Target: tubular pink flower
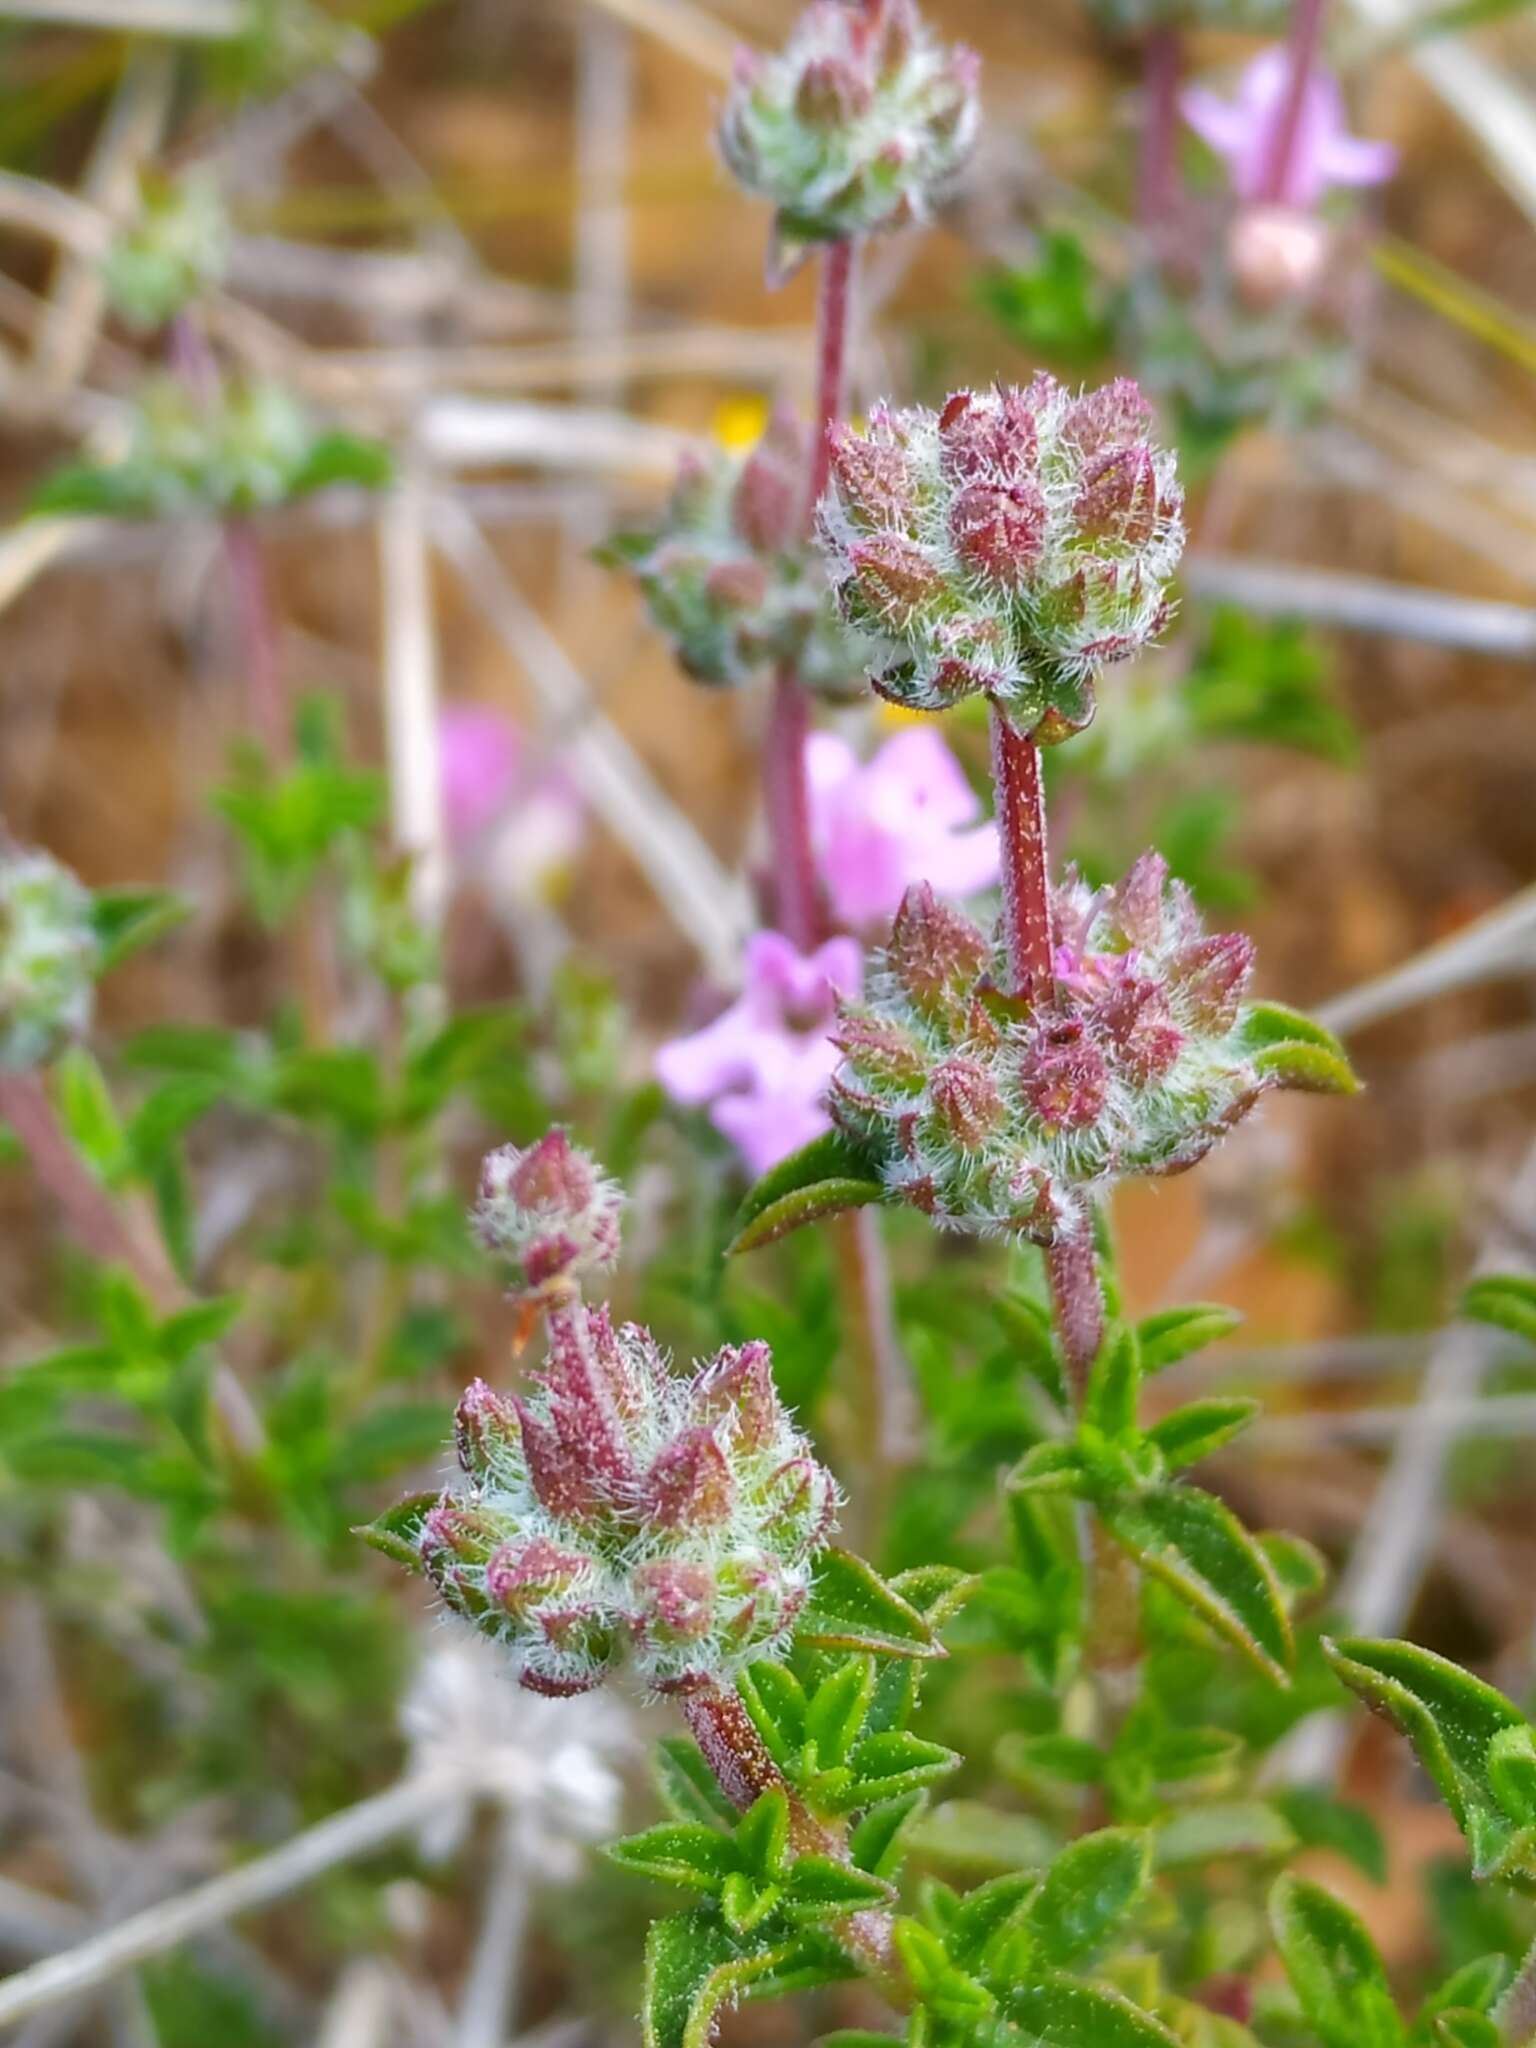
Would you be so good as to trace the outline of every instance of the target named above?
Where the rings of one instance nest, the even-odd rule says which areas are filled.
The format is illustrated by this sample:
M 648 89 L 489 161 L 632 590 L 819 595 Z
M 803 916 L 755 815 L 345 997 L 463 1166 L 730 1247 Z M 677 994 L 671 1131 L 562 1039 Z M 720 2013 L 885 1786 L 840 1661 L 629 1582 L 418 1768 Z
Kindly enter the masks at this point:
M 1272 156 L 1276 128 L 1283 116 L 1290 80 L 1291 54 L 1279 44 L 1257 54 L 1241 75 L 1235 97 L 1228 99 L 1202 86 L 1187 87 L 1180 100 L 1185 119 L 1226 165 L 1234 193 L 1245 204 L 1269 200 L 1305 211 L 1314 208 L 1333 187 L 1365 187 L 1386 181 L 1396 168 L 1397 154 L 1392 145 L 1354 136 L 1347 127 L 1342 93 L 1334 76 L 1319 68 L 1308 78 L 1282 192 L 1268 195 L 1263 188 Z
M 998 878 L 1000 858 L 996 826 L 981 820 L 982 806 L 955 758 L 936 731 L 923 726 L 896 734 L 863 764 L 844 740 L 826 731 L 813 734 L 806 749 L 813 841 L 831 906 L 841 920 L 857 928 L 893 916 L 908 886 L 925 879 L 943 896 L 962 899 L 994 885 Z
M 862 952 L 856 940 L 838 936 L 804 957 L 780 934 L 760 931 L 747 943 L 744 992 L 719 1018 L 699 1032 L 660 1047 L 654 1068 L 669 1097 L 682 1105 L 708 1106 L 715 1126 L 736 1145 L 752 1173 L 760 1173 L 828 1127 L 823 1096 L 839 1056 L 829 1037 L 839 995 L 856 994 L 862 983 Z

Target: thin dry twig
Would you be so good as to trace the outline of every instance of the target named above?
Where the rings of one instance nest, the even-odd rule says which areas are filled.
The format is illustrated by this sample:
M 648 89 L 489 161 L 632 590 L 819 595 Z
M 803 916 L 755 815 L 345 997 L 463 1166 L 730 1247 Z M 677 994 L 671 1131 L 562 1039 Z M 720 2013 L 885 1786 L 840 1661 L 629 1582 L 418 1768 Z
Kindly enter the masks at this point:
M 456 2037 L 457 2048 L 504 2048 L 517 2015 L 521 1966 L 531 1903 L 531 1843 L 526 1814 L 510 1807 L 499 1818 L 496 1849 L 479 1930 L 460 2005 Z
M 409 460 L 383 504 L 379 524 L 385 730 L 395 842 L 413 860 L 411 891 L 414 913 L 431 930 L 441 921 L 448 883 L 448 862 L 441 786 L 437 644 L 433 621 L 426 492 L 419 470 Z
M 1386 973 L 1333 998 L 1318 1009 L 1318 1018 L 1331 1030 L 1345 1035 L 1438 996 L 1501 978 L 1521 978 L 1536 971 L 1536 889 L 1525 889 L 1491 912 Z
M 1400 638 L 1518 661 L 1536 658 L 1536 609 L 1498 601 L 1463 598 L 1454 594 L 1316 568 L 1195 551 L 1185 558 L 1184 581 L 1192 597 L 1235 604 L 1259 616 L 1293 619 L 1316 625 Z
M 559 727 L 564 758 L 597 814 L 632 855 L 678 926 L 696 947 L 711 977 L 726 987 L 739 975 L 741 948 L 750 925 L 745 890 L 727 871 L 594 701 L 586 683 L 560 643 L 514 585 L 472 517 L 460 506 L 444 497 L 434 504 L 431 527 L 440 546 L 515 662 L 521 667 L 547 715 Z
M 221 40 L 240 34 L 248 21 L 244 0 L 7 0 L 6 15 L 28 21 L 142 36 L 166 36 Z
M 0 1983 L 0 2026 L 14 2024 L 63 2000 L 94 1989 L 152 1957 L 288 1895 L 339 1864 L 361 1858 L 426 1820 L 446 1798 L 461 1796 L 468 1772 L 450 1771 L 414 1775 L 295 1836 L 283 1846 L 182 1895 L 159 1902 L 65 1952 L 35 1964 Z
M 722 79 L 730 79 L 736 49 L 740 48 L 743 39 L 693 0 L 594 0 L 594 4 L 624 23 L 647 34 L 707 72 Z

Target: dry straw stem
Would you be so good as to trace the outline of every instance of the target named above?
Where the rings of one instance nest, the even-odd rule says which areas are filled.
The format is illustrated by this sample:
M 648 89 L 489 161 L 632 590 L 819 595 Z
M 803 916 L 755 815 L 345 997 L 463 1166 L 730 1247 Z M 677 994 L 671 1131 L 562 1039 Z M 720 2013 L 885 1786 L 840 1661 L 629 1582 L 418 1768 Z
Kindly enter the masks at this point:
M 743 39 L 693 0 L 592 0 L 603 11 L 631 27 L 640 30 L 715 77 L 726 80 L 731 77 L 734 54 Z
M 65 1952 L 35 1964 L 0 1983 L 0 2027 L 12 2025 L 67 1998 L 92 1990 L 156 1955 L 288 1895 L 334 1867 L 367 1854 L 431 1818 L 445 1800 L 461 1796 L 470 1773 L 456 1770 L 417 1774 L 303 1832 L 278 1849 L 178 1897 L 159 1902 Z
M 741 949 L 750 924 L 746 892 L 727 872 L 687 818 L 666 795 L 624 737 L 601 712 L 570 656 L 514 585 L 473 518 L 452 500 L 439 498 L 431 511 L 434 537 L 484 615 L 527 678 L 547 718 L 560 734 L 564 760 L 595 811 L 642 869 L 677 926 L 694 945 L 712 978 L 727 987 L 739 976 Z
M 238 35 L 249 22 L 247 0 L 6 0 L 5 13 L 10 19 L 144 36 L 171 36 L 218 40 Z
M 1348 1034 L 1441 995 L 1499 979 L 1524 979 L 1536 966 L 1536 888 L 1521 891 L 1493 911 L 1390 971 L 1334 998 L 1318 1009 L 1318 1018 L 1333 1032 Z
M 86 170 L 83 186 L 84 202 L 113 223 L 130 217 L 137 204 L 140 173 L 161 147 L 170 111 L 175 67 L 166 49 L 152 45 L 132 52 Z M 78 384 L 92 355 L 107 303 L 106 285 L 99 261 L 92 255 L 65 252 L 59 260 L 51 294 L 34 336 L 32 382 L 45 400 L 52 401 Z
M 1478 1399 L 1483 1378 L 1500 1345 L 1500 1333 L 1469 1322 L 1457 1322 L 1445 1332 L 1432 1353 L 1415 1405 L 1403 1412 L 1390 1464 L 1374 1495 L 1333 1603 L 1343 1628 L 1354 1635 L 1394 1635 L 1404 1625 L 1439 1533 L 1445 1471 L 1454 1446 L 1486 1404 Z M 1274 1771 L 1293 1783 L 1332 1780 L 1342 1763 L 1351 1730 L 1347 1717 L 1329 1713 L 1306 1722 L 1275 1756 Z M 1507 1219 L 1522 1221 L 1536 1209 L 1536 1146 L 1530 1146 L 1505 1200 L 1502 1217 L 1485 1241 L 1473 1274 L 1530 1268 L 1529 1251 Z M 1493 1405 L 1493 1412 L 1519 1420 L 1526 1434 L 1536 1404 L 1528 1397 L 1511 1397 Z
M 426 927 L 434 930 L 441 921 L 448 884 L 448 861 L 440 772 L 438 655 L 433 615 L 425 485 L 418 469 L 409 460 L 382 506 L 379 525 L 383 650 L 384 720 L 395 844 L 412 858 L 412 909 Z
M 1536 660 L 1536 609 L 1505 602 L 1465 598 L 1449 593 L 1334 571 L 1229 555 L 1196 553 L 1186 557 L 1182 578 L 1192 598 L 1237 605 L 1260 616 L 1298 620 L 1313 625 L 1406 639 L 1509 660 Z
M 1337 1411 L 1327 1410 L 1262 1418 L 1252 1434 L 1266 1451 L 1311 1455 L 1334 1446 L 1373 1447 L 1394 1445 L 1409 1430 L 1425 1429 L 1447 1438 L 1521 1439 L 1536 1436 L 1536 1395 L 1486 1397 L 1469 1397 Z

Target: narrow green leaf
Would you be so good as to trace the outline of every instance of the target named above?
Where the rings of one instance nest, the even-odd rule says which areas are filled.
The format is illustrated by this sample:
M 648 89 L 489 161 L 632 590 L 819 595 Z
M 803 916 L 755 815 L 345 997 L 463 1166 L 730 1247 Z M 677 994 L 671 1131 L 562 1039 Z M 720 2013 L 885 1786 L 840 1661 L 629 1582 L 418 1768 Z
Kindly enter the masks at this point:
M 71 1140 L 100 1179 L 109 1184 L 119 1176 L 128 1159 L 127 1138 L 100 1067 L 83 1045 L 70 1045 L 56 1062 L 53 1077 L 60 1119 Z
M 1432 2021 L 1434 2048 L 1507 2048 L 1505 2037 L 1500 2027 L 1490 2015 L 1467 2008 L 1448 2008 L 1436 2014 Z M 1528 2040 L 1519 2048 L 1531 2048 Z
M 1463 1292 L 1456 1312 L 1463 1317 L 1498 1327 L 1536 1344 L 1536 1278 L 1524 1275 L 1482 1275 L 1473 1280 Z
M 879 1182 L 844 1178 L 826 1180 L 787 1194 L 741 1225 L 726 1248 L 726 1256 L 734 1256 L 761 1249 L 810 1224 L 861 1207 L 883 1202 L 886 1192 Z
M 807 1744 L 814 1743 L 817 1766 L 824 1769 L 843 1763 L 862 1725 L 874 1690 L 875 1666 L 869 1657 L 849 1657 L 817 1689 L 804 1716 L 804 1738 Z
M 631 1872 L 710 1893 L 718 1892 L 737 1864 L 732 1842 L 715 1828 L 695 1822 L 669 1822 L 608 1845 L 606 1853 L 613 1862 Z
M 1319 1886 L 1293 1875 L 1279 1878 L 1271 1895 L 1270 1917 L 1279 1953 L 1307 2020 L 1327 2048 L 1400 2048 L 1407 2035 L 1391 1994 L 1383 1963 L 1363 1924 L 1349 1908 Z
M 991 2011 L 994 2003 L 992 1993 L 952 1961 L 942 1940 L 918 1921 L 903 1918 L 897 1922 L 895 1932 L 896 1949 L 918 1999 L 944 2021 L 972 2022 Z
M 738 1211 L 728 1255 L 757 1248 L 821 1216 L 885 1199 L 874 1161 L 841 1132 L 828 1131 L 775 1166 L 749 1190 Z
M 1244 1007 L 1237 1034 L 1246 1050 L 1253 1051 L 1276 1045 L 1309 1044 L 1344 1060 L 1347 1056 L 1340 1040 L 1324 1026 L 1303 1012 L 1275 1002 L 1259 1002 Z
M 747 1936 L 779 1910 L 783 1896 L 783 1887 L 776 1882 L 764 1881 L 739 1870 L 733 1870 L 723 1880 L 720 1890 L 720 1910 L 727 1927 L 738 1936 Z
M 429 1492 L 409 1497 L 386 1511 L 371 1523 L 355 1527 L 353 1533 L 387 1557 L 413 1571 L 420 1571 L 422 1567 L 417 1545 L 423 1519 L 440 1498 L 436 1492 Z
M 735 1862 L 743 1869 L 763 1880 L 776 1880 L 783 1872 L 788 1843 L 789 1821 L 788 1798 L 784 1788 L 776 1786 L 761 1794 L 738 1822 L 733 1837 Z
M 1349 1096 L 1359 1092 L 1360 1084 L 1346 1058 L 1312 1043 L 1271 1044 L 1253 1056 L 1252 1065 L 1261 1078 L 1273 1081 L 1282 1088 L 1317 1094 Z
M 713 1824 L 723 1823 L 733 1829 L 739 1815 L 724 1795 L 697 1746 L 685 1737 L 667 1737 L 657 1744 L 654 1759 L 654 1778 L 663 1801 L 677 1820 Z
M 847 1551 L 832 1549 L 820 1559 L 808 1603 L 796 1624 L 796 1639 L 815 1647 L 867 1651 L 874 1654 L 913 1657 L 942 1657 L 946 1652 L 918 1610 L 892 1590 L 867 1563 Z
M 893 1878 L 905 1855 L 905 1837 L 913 1821 L 924 1810 L 926 1794 L 919 1789 L 872 1807 L 855 1824 L 849 1838 L 850 1856 L 857 1867 L 883 1879 Z
M 1261 1547 L 1226 1506 L 1209 1493 L 1187 1486 L 1171 1485 L 1141 1496 L 1105 1503 L 1100 1512 L 1107 1528 L 1148 1573 L 1158 1578 L 1277 1684 L 1286 1685 L 1293 1654 L 1291 1631 L 1275 1572 Z
M 1283 1814 L 1270 1802 L 1254 1799 L 1205 1803 L 1186 1806 L 1158 1825 L 1154 1835 L 1154 1863 L 1162 1870 L 1197 1866 L 1235 1856 L 1279 1860 L 1295 1853 L 1296 1836 Z
M 815 1923 L 888 1904 L 894 1896 L 892 1886 L 866 1873 L 823 1855 L 811 1854 L 799 1857 L 791 1864 L 784 1886 L 784 1910 L 790 1918 Z
M 1427 1997 L 1420 2009 L 1420 2021 L 1445 2011 L 1462 2010 L 1489 2013 L 1494 2010 L 1510 1979 L 1511 1966 L 1507 1958 L 1499 1954 L 1491 1954 L 1475 1959 L 1458 1969 Z
M 1045 1390 L 1061 1410 L 1067 1407 L 1067 1393 L 1060 1351 L 1055 1341 L 1051 1314 L 1044 1305 L 1023 1294 L 1007 1293 L 994 1302 L 993 1311 L 1020 1364 Z
M 925 1863 L 966 1876 L 988 1877 L 1023 1870 L 1044 1871 L 1059 1847 L 1057 1839 L 1041 1822 L 1026 1814 L 1006 1812 L 974 1800 L 950 1800 L 915 1819 L 908 1836 L 911 1852 Z
M 1490 1746 L 1503 1730 L 1528 1726 L 1524 1716 L 1500 1693 L 1447 1659 L 1406 1642 L 1341 1638 L 1324 1642 L 1323 1649 L 1339 1678 L 1374 1710 L 1388 1718 L 1410 1742 L 1470 1842 L 1476 1875 L 1487 1876 L 1501 1870 L 1510 1856 L 1519 1853 L 1518 1830 L 1504 1810 L 1489 1778 Z
M 1062 1493 L 1080 1495 L 1086 1491 L 1089 1478 L 1088 1467 L 1082 1453 L 1074 1443 L 1046 1442 L 1031 1446 L 1006 1477 L 1007 1488 L 1014 1493 Z
M 1279 1789 L 1270 1796 L 1303 1847 L 1327 1849 L 1351 1862 L 1376 1884 L 1384 1884 L 1388 1876 L 1385 1840 L 1372 1817 L 1363 1807 L 1347 1802 L 1319 1786 L 1300 1785 Z
M 782 1666 L 760 1659 L 739 1676 L 736 1687 L 746 1710 L 776 1762 L 787 1771 L 796 1762 L 805 1739 L 806 1696 L 796 1677 Z
M 707 2048 L 720 2011 L 792 1957 L 796 1944 L 787 1941 L 755 1947 L 732 1935 L 712 1911 L 702 1910 L 666 1918 L 653 1924 L 647 1941 L 642 2021 L 644 2048 Z
M 1491 1790 L 1502 1809 L 1517 1826 L 1528 1827 L 1536 1822 L 1536 1732 L 1526 1726 L 1504 1728 L 1491 1741 L 1487 1755 L 1487 1770 Z
M 167 891 L 152 889 L 111 889 L 95 892 L 90 917 L 98 942 L 98 972 L 105 973 L 134 953 L 184 922 L 190 914 L 191 904 Z
M 1101 1431 L 1112 1443 L 1128 1439 L 1135 1433 L 1141 1370 L 1135 1333 L 1123 1328 L 1108 1334 L 1092 1366 L 1084 1407 L 1084 1419 Z
M 1262 1411 L 1258 1400 L 1235 1397 L 1199 1400 L 1176 1409 L 1149 1428 L 1147 1435 L 1172 1471 L 1197 1463 L 1214 1453 L 1246 1430 Z
M 1054 1861 L 1022 1921 L 1045 1961 L 1054 1966 L 1076 1965 L 1091 1960 L 1142 1895 L 1151 1872 L 1150 1837 L 1143 1829 L 1106 1828 L 1070 1844 Z
M 1117 1992 L 1051 1971 L 1037 1980 L 1011 1988 L 1003 2004 L 1007 2015 L 1026 2039 L 1050 2044 L 1050 2048 L 1175 2048 L 1175 2038 L 1160 2021 Z
M 1154 1374 L 1198 1351 L 1231 1335 L 1244 1319 L 1238 1311 L 1218 1304 L 1199 1303 L 1165 1309 L 1142 1320 L 1137 1330 L 1144 1376 Z
M 851 1754 L 852 1784 L 828 1803 L 832 1811 L 852 1811 L 932 1784 L 957 1768 L 961 1760 L 954 1751 L 900 1729 L 870 1737 L 859 1743 Z

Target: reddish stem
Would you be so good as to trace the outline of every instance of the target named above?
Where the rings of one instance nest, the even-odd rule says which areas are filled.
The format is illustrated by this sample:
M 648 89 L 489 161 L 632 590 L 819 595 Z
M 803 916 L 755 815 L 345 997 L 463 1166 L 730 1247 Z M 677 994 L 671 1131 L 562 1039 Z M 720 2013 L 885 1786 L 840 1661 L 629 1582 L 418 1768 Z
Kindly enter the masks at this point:
M 1039 749 L 1031 738 L 1017 732 L 994 700 L 991 717 L 995 808 L 1002 853 L 1003 922 L 1010 981 L 1014 993 L 1027 993 L 1034 987 L 1049 988 L 1054 971 L 1048 872 L 1047 833 Z
M 852 241 L 829 243 L 823 257 L 820 278 L 817 331 L 818 353 L 817 403 L 804 523 L 805 534 L 811 533 L 817 508 L 829 477 L 832 433 L 845 413 L 855 251 Z
M 776 673 L 764 746 L 763 773 L 776 927 L 804 954 L 813 948 L 824 931 L 811 828 L 805 761 L 810 710 L 793 669 L 784 664 Z M 802 537 L 810 537 L 815 510 L 827 483 L 832 432 L 843 412 L 854 253 L 851 242 L 830 243 L 823 256 L 818 316 L 817 405 L 802 522 Z
M 736 1809 L 744 1812 L 765 1792 L 781 1787 L 788 1794 L 790 1846 L 797 1855 L 818 1854 L 848 1864 L 849 1852 L 844 1834 L 817 1821 L 780 1771 L 737 1695 L 708 1678 L 679 1696 L 684 1718 L 721 1790 Z M 912 1997 L 895 1955 L 893 1925 L 890 1914 L 877 1908 L 853 1914 L 830 1930 L 894 2005 L 909 2005 Z
M 1325 0 L 1294 0 L 1288 42 L 1290 66 L 1285 95 L 1272 133 L 1259 196 L 1271 203 L 1285 203 L 1307 94 L 1320 57 Z
M 1143 45 L 1144 96 L 1139 175 L 1138 211 L 1143 226 L 1149 230 L 1166 226 L 1172 217 L 1179 188 L 1177 148 L 1179 91 L 1183 57 L 1182 38 L 1178 28 L 1166 26 L 1149 30 Z
M 1104 1305 L 1097 1274 L 1094 1240 L 1091 1234 L 1059 1241 L 1049 1249 L 1047 1262 L 1057 1329 L 1060 1335 L 1075 1406 L 1081 1408 L 1091 1369 L 1104 1340 Z
M 127 1267 L 161 1316 L 168 1316 L 189 1306 L 187 1294 L 147 1219 L 120 1205 L 95 1177 L 61 1125 L 39 1072 L 0 1072 L 0 1116 L 21 1143 L 38 1181 L 62 1211 L 74 1240 L 95 1260 Z M 246 1457 L 257 1457 L 265 1446 L 262 1424 L 236 1376 L 221 1363 L 212 1379 L 213 1400 L 234 1450 Z
M 231 516 L 222 521 L 222 532 L 246 674 L 253 727 L 270 757 L 278 763 L 286 756 L 289 740 L 274 622 L 264 561 L 257 533 L 248 519 Z

